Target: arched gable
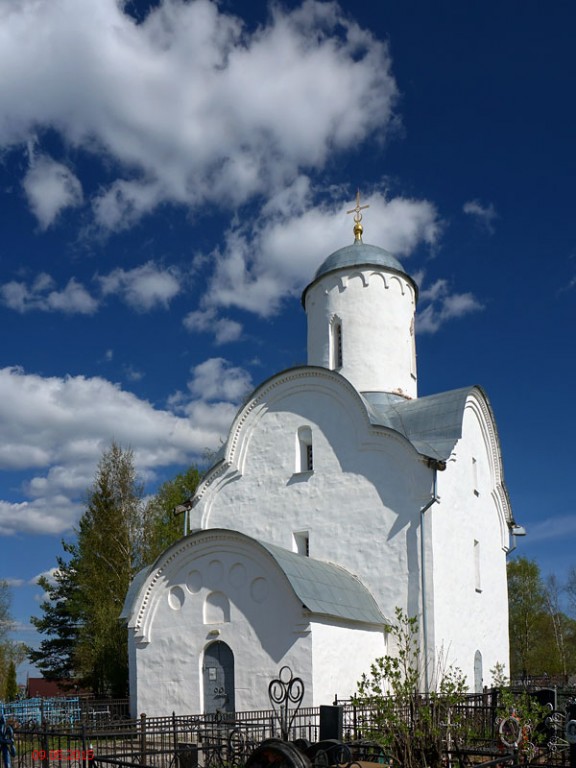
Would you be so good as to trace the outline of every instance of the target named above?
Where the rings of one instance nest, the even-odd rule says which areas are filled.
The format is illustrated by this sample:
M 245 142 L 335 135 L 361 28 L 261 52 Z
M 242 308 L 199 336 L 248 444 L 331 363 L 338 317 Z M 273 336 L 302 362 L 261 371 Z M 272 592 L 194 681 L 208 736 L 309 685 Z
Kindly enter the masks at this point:
M 487 458 L 490 477 L 490 494 L 498 515 L 502 545 L 505 550 L 508 546 L 509 530 L 514 521 L 507 490 L 505 485 L 500 441 L 493 412 L 486 394 L 482 388 L 477 386 L 471 389 L 467 398 L 463 420 L 473 418 L 477 425 L 481 434 Z
M 388 426 L 372 422 L 364 400 L 346 378 L 337 372 L 320 367 L 307 366 L 287 370 L 269 379 L 258 387 L 239 411 L 231 426 L 220 460 L 208 471 L 199 485 L 193 501 L 194 506 L 201 505 L 203 510 L 201 519 L 192 511 L 191 527 L 205 527 L 212 497 L 223 486 L 240 479 L 244 473 L 246 458 L 252 436 L 257 429 L 263 417 L 280 403 L 294 396 L 316 393 L 340 406 L 355 424 L 355 436 L 349 435 L 349 439 L 355 439 L 357 451 L 384 449 L 386 442 L 393 441 L 400 451 L 406 453 L 407 457 L 417 460 L 417 452 L 406 437 Z
M 328 621 L 332 619 L 382 626 L 387 623 L 370 592 L 359 580 L 337 565 L 318 561 L 254 539 L 239 532 L 222 529 L 210 529 L 196 532 L 170 546 L 152 566 L 135 578 L 134 587 L 128 593 L 122 614 L 138 640 L 146 643 L 151 641 L 153 624 L 160 605 L 168 616 L 182 611 L 191 600 L 198 603 L 197 613 L 206 629 L 233 621 L 232 604 L 247 614 L 252 607 L 262 606 L 271 600 L 272 604 L 291 604 L 295 613 L 306 623 L 311 616 Z

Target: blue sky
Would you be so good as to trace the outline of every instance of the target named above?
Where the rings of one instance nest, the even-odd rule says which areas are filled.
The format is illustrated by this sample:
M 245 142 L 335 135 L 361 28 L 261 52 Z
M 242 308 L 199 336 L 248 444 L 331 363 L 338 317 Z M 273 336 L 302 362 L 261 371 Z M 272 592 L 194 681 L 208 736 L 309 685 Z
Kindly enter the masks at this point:
M 392 251 L 421 285 L 417 333 L 420 395 L 478 383 L 486 389 L 499 426 L 507 485 L 516 519 L 529 531 L 515 553 L 538 559 L 544 575 L 553 572 L 562 580 L 575 561 L 576 519 L 571 481 L 574 473 L 576 269 L 574 89 L 576 8 L 570 2 L 427 2 L 423 0 L 265 3 L 205 0 L 119 3 L 110 0 L 7 0 L 0 5 L 0 516 L 1 576 L 13 583 L 13 610 L 20 640 L 36 642 L 27 620 L 38 608 L 37 575 L 53 569 L 61 538 L 71 536 L 101 453 L 113 439 L 132 449 L 147 491 L 217 447 L 239 403 L 252 387 L 276 371 L 305 362 L 305 319 L 298 297 L 322 259 L 352 239 L 351 209 L 358 186 L 367 209 L 364 240 Z

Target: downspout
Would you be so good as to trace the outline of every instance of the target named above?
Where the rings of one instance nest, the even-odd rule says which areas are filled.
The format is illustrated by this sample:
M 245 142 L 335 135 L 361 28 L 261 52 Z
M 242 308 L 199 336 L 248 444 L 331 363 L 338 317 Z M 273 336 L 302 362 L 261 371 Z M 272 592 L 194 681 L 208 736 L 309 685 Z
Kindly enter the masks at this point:
M 427 510 L 431 508 L 434 503 L 439 503 L 440 499 L 437 494 L 437 470 L 444 471 L 446 467 L 446 462 L 432 459 L 428 459 L 428 466 L 433 469 L 433 475 L 432 496 L 425 506 L 420 510 L 421 530 L 420 536 L 421 576 L 422 612 L 422 622 L 424 653 L 424 669 L 425 693 L 429 693 L 430 687 L 430 682 L 429 659 L 428 652 L 429 648 L 428 635 L 428 620 L 426 608 L 427 595 L 426 590 L 425 546 L 424 525 L 424 516 Z

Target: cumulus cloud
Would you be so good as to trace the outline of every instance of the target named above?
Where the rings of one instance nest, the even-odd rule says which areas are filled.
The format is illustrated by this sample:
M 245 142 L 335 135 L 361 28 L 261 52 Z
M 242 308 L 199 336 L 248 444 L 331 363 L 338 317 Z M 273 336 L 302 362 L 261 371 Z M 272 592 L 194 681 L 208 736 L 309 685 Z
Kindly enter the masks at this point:
M 25 176 L 22 183 L 30 208 L 36 217 L 42 229 L 47 229 L 56 219 L 63 209 L 80 205 L 83 200 L 82 186 L 79 180 L 69 168 L 47 156 L 42 155 L 32 160 L 31 166 Z
M 428 288 L 421 290 L 419 297 L 419 304 L 422 308 L 417 314 L 417 331 L 421 333 L 435 333 L 448 321 L 468 315 L 483 310 L 483 305 L 471 292 L 461 293 L 451 292 L 448 282 L 443 279 L 438 279 Z
M 106 156 L 109 180 L 90 198 L 96 219 L 103 228 L 121 230 L 166 201 L 196 208 L 210 201 L 236 207 L 257 195 L 270 194 L 293 181 L 303 169 L 320 169 L 328 158 L 377 132 L 382 139 L 390 124 L 397 95 L 387 46 L 343 14 L 337 3 L 306 0 L 296 8 L 274 7 L 268 21 L 249 33 L 240 20 L 207 0 L 164 0 L 138 24 L 116 0 L 56 0 L 52 2 L 17 0 L 0 5 L 0 103 L 0 146 L 16 145 L 50 127 L 73 149 Z M 39 159 L 27 175 L 26 188 L 29 201 L 42 226 L 48 227 L 65 206 L 78 204 L 82 200 L 80 183 L 70 170 L 50 159 Z M 51 191 L 47 199 L 40 193 L 42 184 Z
M 56 586 L 56 575 L 58 572 L 58 568 L 55 567 L 43 572 L 38 574 L 30 580 L 30 584 L 37 584 L 41 577 L 46 579 L 51 586 Z
M 167 409 L 160 409 L 102 378 L 68 377 L 45 378 L 13 368 L 0 369 L 0 430 L 3 437 L 0 447 L 0 470 L 17 473 L 24 478 L 20 484 L 21 499 L 0 501 L 0 531 L 6 535 L 19 532 L 59 534 L 71 528 L 81 513 L 85 490 L 91 485 L 98 459 L 113 439 L 133 449 L 136 468 L 144 479 L 153 479 L 158 468 L 197 462 L 206 450 L 217 448 L 235 413 L 237 400 L 252 386 L 248 373 L 220 358 L 194 367 L 188 390 L 174 395 Z
M 493 234 L 495 230 L 494 226 L 495 220 L 499 217 L 492 203 L 483 206 L 478 200 L 473 200 L 465 203 L 463 207 L 463 212 L 472 216 L 481 227 L 486 230 L 489 234 Z
M 300 293 L 324 258 L 344 244 L 353 242 L 353 223 L 351 217 L 345 217 L 342 203 L 344 191 L 338 190 L 338 199 L 312 207 L 310 185 L 307 179 L 300 178 L 294 185 L 269 201 L 260 219 L 254 223 L 234 225 L 227 231 L 223 248 L 212 255 L 216 268 L 202 303 L 204 311 L 220 307 L 236 307 L 266 316 L 278 311 L 283 299 Z M 387 200 L 383 192 L 376 191 L 363 201 L 370 206 L 369 220 L 365 227 L 364 242 L 382 244 L 396 256 L 407 257 L 421 244 L 430 246 L 437 242 L 441 229 L 437 211 L 430 202 L 399 197 Z M 200 323 L 195 315 L 194 322 Z
M 248 372 L 241 368 L 230 365 L 224 358 L 210 358 L 192 369 L 193 376 L 188 385 L 188 389 L 196 398 L 206 401 L 228 401 L 236 403 L 252 390 L 252 381 Z
M 21 281 L 11 281 L 0 286 L 0 301 L 9 308 L 24 314 L 32 310 L 48 312 L 58 311 L 70 314 L 94 314 L 98 308 L 98 303 L 75 278 L 71 278 L 62 290 L 56 290 L 53 278 L 45 273 L 40 273 L 29 285 Z
M 218 318 L 214 307 L 206 310 L 196 310 L 191 312 L 186 315 L 183 321 L 184 326 L 191 332 L 210 332 L 214 334 L 214 341 L 217 346 L 238 340 L 241 336 L 242 332 L 242 326 L 239 322 L 223 317 Z
M 0 286 L 0 302 L 10 309 L 23 313 L 34 311 L 53 312 L 57 311 L 69 314 L 93 314 L 100 308 L 100 297 L 93 297 L 84 286 L 73 277 L 62 290 L 57 290 L 55 280 L 48 273 L 40 273 L 28 284 L 23 281 L 10 281 Z M 151 261 L 143 265 L 129 270 L 118 268 L 106 275 L 98 275 L 94 278 L 104 298 L 115 294 L 131 308 L 139 312 L 149 311 L 157 307 L 167 308 L 172 300 L 181 290 L 178 270 L 174 268 L 160 268 Z
M 129 270 L 118 268 L 107 275 L 96 277 L 99 283 L 104 296 L 115 294 L 120 295 L 130 307 L 138 311 L 148 311 L 157 306 L 168 307 L 170 302 L 181 290 L 177 271 L 173 269 L 160 269 L 152 262 L 148 262 L 142 266 Z

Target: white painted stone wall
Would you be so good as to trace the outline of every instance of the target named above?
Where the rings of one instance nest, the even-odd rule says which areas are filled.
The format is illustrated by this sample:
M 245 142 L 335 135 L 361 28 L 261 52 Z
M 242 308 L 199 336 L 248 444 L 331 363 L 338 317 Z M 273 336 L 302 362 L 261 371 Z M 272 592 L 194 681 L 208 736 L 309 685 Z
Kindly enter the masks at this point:
M 379 629 L 370 630 L 351 623 L 335 626 L 327 623 L 313 622 L 312 630 L 314 706 L 332 704 L 336 695 L 341 699 L 350 699 L 357 691 L 357 684 L 363 673 L 368 673 L 370 665 L 375 659 L 386 654 L 387 650 L 385 634 Z
M 338 370 L 360 391 L 381 391 L 399 394 L 410 398 L 417 397 L 417 380 L 414 329 L 416 299 L 413 285 L 405 277 L 385 270 L 370 267 L 328 274 L 307 289 L 305 301 L 308 323 L 308 364 L 334 368 L 331 357 L 330 328 L 334 318 L 340 318 L 342 326 L 343 366 Z
M 293 369 L 266 382 L 239 414 L 231 432 L 227 462 L 231 465 L 219 475 L 217 469 L 200 488 L 198 501 L 191 515 L 191 528 L 231 528 L 294 551 L 294 532 L 309 532 L 310 557 L 337 563 L 359 577 L 376 599 L 385 615 L 392 618 L 397 604 L 413 615 L 420 612 L 419 532 L 420 509 L 430 500 L 433 472 L 405 439 L 390 430 L 370 426 L 363 402 L 341 375 L 320 368 Z M 295 473 L 297 429 L 304 425 L 310 426 L 313 438 L 314 471 L 310 473 Z
M 440 504 L 433 504 L 422 519 L 421 511 L 432 498 L 434 472 L 405 439 L 387 429 L 370 427 L 362 402 L 338 373 L 306 367 L 279 374 L 260 388 L 239 415 L 233 427 L 226 460 L 229 466 L 209 476 L 191 516 L 191 526 L 232 528 L 295 551 L 294 533 L 308 533 L 311 557 L 340 564 L 361 579 L 375 597 L 384 615 L 392 619 L 397 605 L 409 615 L 419 617 L 423 645 L 426 625 L 430 684 L 434 684 L 441 669 L 452 663 L 464 671 L 470 688 L 474 688 L 474 656 L 478 650 L 482 653 L 484 685 L 489 683 L 489 671 L 497 661 L 508 663 L 506 568 L 507 527 L 494 428 L 482 399 L 466 408 L 463 436 L 445 471 L 437 473 Z M 298 428 L 309 425 L 313 437 L 314 471 L 294 474 Z M 478 540 L 482 590 L 475 591 L 474 542 Z M 424 525 L 424 567 L 426 611 L 422 613 L 421 531 Z M 348 662 L 347 654 L 342 655 L 342 669 Z
M 268 707 L 268 684 L 284 665 L 289 665 L 303 680 L 307 691 L 304 706 L 312 706 L 312 642 L 309 622 L 285 577 L 271 558 L 241 537 L 227 538 L 215 535 L 197 545 L 186 538 L 170 549 L 158 563 L 142 592 L 131 623 L 131 655 L 136 658 L 131 667 L 131 703 L 134 717 L 141 712 L 158 716 L 174 711 L 178 714 L 204 712 L 202 670 L 204 649 L 215 640 L 223 641 L 232 649 L 235 659 L 235 707 L 237 712 Z M 216 592 L 223 596 L 229 607 L 229 615 L 207 607 L 207 597 Z
M 483 397 L 470 397 L 465 410 L 463 436 L 456 446 L 446 471 L 438 474 L 438 491 L 441 501 L 430 510 L 432 523 L 434 614 L 432 639 L 437 651 L 436 664 L 456 663 L 467 677 L 470 690 L 474 690 L 474 660 L 477 650 L 482 654 L 483 685 L 491 685 L 490 671 L 498 661 L 507 667 L 509 658 L 506 553 L 508 546 L 508 532 L 504 509 L 506 502 L 502 495 L 497 443 Z

